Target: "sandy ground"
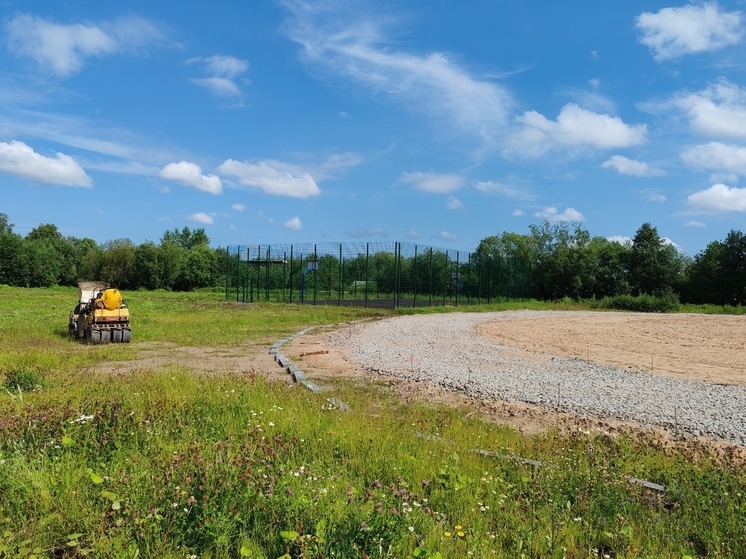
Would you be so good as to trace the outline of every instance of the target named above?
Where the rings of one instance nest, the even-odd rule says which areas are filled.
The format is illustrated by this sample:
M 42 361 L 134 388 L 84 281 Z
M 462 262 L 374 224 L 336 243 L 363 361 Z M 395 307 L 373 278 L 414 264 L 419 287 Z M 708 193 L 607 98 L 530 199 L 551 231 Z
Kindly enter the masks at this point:
M 537 318 L 527 311 L 525 319 L 487 323 L 480 327 L 479 334 L 497 343 L 541 356 L 556 355 L 584 359 L 661 374 L 687 377 L 717 383 L 746 384 L 746 316 L 682 315 L 664 315 L 617 313 L 568 313 L 556 318 Z M 383 377 L 366 372 L 349 354 L 326 344 L 324 331 L 314 331 L 280 348 L 312 381 L 332 391 L 334 381 L 342 378 L 351 382 L 384 384 L 399 393 L 405 401 L 426 401 L 433 404 L 464 406 L 465 413 L 476 413 L 488 420 L 506 423 L 529 436 L 549 429 L 624 432 L 671 441 L 672 434 L 660 431 L 652 433 L 633 424 L 575 415 L 515 402 L 472 400 L 467 395 L 451 393 L 426 383 Z M 273 381 L 292 383 L 290 375 L 277 365 L 263 345 L 199 348 L 152 343 L 138 345 L 138 355 L 133 361 L 103 363 L 97 370 L 117 374 L 126 374 L 131 371 L 171 365 L 188 368 L 202 374 L 229 372 L 260 374 Z
M 498 321 L 482 326 L 480 334 L 497 343 L 535 352 L 587 360 L 664 375 L 689 378 L 724 384 L 746 384 L 746 316 L 702 315 L 686 314 L 666 315 L 634 313 L 603 313 L 567 314 L 561 318 L 533 318 L 529 316 L 524 320 Z

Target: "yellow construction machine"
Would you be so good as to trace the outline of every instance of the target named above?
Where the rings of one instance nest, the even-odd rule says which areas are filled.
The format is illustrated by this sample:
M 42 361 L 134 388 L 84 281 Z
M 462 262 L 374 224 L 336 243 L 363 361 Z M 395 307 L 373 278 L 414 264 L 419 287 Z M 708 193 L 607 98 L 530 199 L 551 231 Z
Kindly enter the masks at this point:
M 71 339 L 82 339 L 87 343 L 95 344 L 112 343 L 129 343 L 131 339 L 131 329 L 129 315 L 129 310 L 118 289 L 110 288 L 108 284 L 103 282 L 79 282 L 78 289 L 78 303 L 70 314 L 68 329 Z

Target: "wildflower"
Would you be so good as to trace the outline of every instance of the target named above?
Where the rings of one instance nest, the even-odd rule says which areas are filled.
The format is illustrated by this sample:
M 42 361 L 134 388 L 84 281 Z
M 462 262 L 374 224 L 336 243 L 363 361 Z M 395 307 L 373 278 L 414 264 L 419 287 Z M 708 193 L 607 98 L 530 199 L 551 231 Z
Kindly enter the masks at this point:
M 458 537 L 462 538 L 465 537 L 465 533 L 462 531 L 458 531 L 457 533 Z
M 451 533 L 450 531 L 446 531 L 445 533 L 444 531 L 444 536 L 447 537 L 451 537 Z
M 414 526 L 409 526 L 408 529 L 410 532 L 414 532 Z

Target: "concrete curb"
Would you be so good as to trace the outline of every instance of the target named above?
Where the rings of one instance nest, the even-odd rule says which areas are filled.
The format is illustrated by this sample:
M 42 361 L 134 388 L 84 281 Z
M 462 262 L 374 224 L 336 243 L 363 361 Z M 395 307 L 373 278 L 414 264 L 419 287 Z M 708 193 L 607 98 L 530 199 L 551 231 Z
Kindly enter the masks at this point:
M 373 318 L 369 318 L 358 321 L 308 327 L 292 335 L 277 341 L 270 346 L 269 350 L 269 354 L 274 356 L 274 360 L 283 368 L 290 374 L 294 382 L 301 385 L 315 393 L 319 393 L 323 391 L 322 387 L 309 380 L 303 371 L 296 366 L 290 359 L 281 352 L 281 346 L 316 329 L 330 329 L 336 327 L 353 325 L 363 321 L 373 320 Z M 343 411 L 351 411 L 353 410 L 340 399 L 335 397 L 329 400 L 334 407 Z

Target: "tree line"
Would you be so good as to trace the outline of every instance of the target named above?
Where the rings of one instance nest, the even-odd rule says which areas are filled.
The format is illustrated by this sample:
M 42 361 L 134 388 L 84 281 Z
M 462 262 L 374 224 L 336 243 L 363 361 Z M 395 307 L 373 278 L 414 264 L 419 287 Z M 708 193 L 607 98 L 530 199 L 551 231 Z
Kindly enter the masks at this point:
M 0 213 L 0 284 L 23 287 L 77 286 L 78 281 L 91 280 L 104 281 L 121 289 L 132 290 L 143 288 L 151 290 L 160 289 L 187 291 L 202 288 L 222 285 L 225 280 L 225 250 L 209 248 L 210 240 L 203 229 L 190 230 L 188 227 L 166 231 L 158 244 L 148 241 L 136 246 L 130 239 L 118 239 L 99 244 L 92 239 L 63 236 L 55 225 L 46 224 L 36 227 L 24 237 L 13 232 L 13 225 L 9 223 L 7 215 Z
M 653 224 L 644 223 L 629 242 L 621 243 L 592 235 L 578 223 L 545 223 L 530 225 L 527 235 L 508 232 L 483 238 L 468 262 L 473 274 L 488 262 L 505 261 L 527 263 L 530 269 L 530 293 L 533 298 L 543 300 L 575 299 L 586 300 L 631 296 L 670 297 L 684 302 L 739 306 L 746 303 L 746 234 L 732 229 L 723 241 L 714 241 L 692 258 L 661 238 Z M 15 233 L 7 215 L 0 213 L 0 284 L 25 287 L 73 286 L 82 280 L 101 280 L 126 290 L 143 289 L 191 290 L 225 285 L 230 263 L 223 248 L 211 248 L 205 229 L 176 229 L 165 231 L 158 244 L 148 241 L 136 246 L 130 239 L 118 239 L 99 244 L 90 238 L 63 237 L 55 225 L 46 224 L 36 227 L 24 237 Z M 393 262 L 391 256 L 379 255 L 375 257 L 375 278 L 386 291 Z M 364 265 L 361 256 L 348 262 L 341 272 L 348 281 L 358 280 Z M 329 275 L 319 274 L 319 280 L 330 282 L 329 288 L 337 283 L 331 271 L 340 268 L 331 262 Z M 425 273 L 426 268 L 421 263 L 412 275 Z M 473 288 L 479 281 L 472 279 L 469 283 Z
M 629 242 L 623 243 L 592 235 L 578 223 L 551 224 L 546 221 L 539 225 L 530 225 L 528 234 L 505 233 L 482 239 L 476 254 L 509 256 L 528 259 L 532 264 L 531 281 L 531 296 L 543 300 L 558 300 L 566 297 L 576 300 L 587 300 L 631 296 L 666 297 L 689 303 L 741 306 L 746 302 L 746 235 L 736 230 L 730 231 L 724 240 L 711 242 L 705 249 L 693 257 L 689 257 L 659 235 L 656 227 L 645 222 Z

